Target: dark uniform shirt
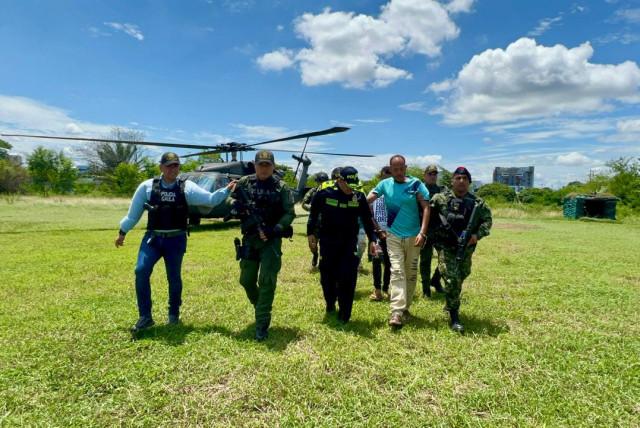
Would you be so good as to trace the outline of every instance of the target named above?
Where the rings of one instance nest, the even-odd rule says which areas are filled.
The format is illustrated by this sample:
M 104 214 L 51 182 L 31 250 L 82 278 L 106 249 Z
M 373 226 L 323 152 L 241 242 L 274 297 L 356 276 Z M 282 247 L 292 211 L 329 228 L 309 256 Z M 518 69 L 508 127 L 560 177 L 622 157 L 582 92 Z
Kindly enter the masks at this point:
M 344 240 L 357 239 L 359 228 L 358 218 L 360 219 L 367 235 L 372 242 L 375 238 L 372 215 L 365 196 L 362 192 L 355 190 L 349 195 L 345 194 L 336 186 L 322 188 L 314 196 L 307 225 L 307 234 L 312 235 L 317 230 L 320 214 L 322 218 L 319 230 L 319 239 Z

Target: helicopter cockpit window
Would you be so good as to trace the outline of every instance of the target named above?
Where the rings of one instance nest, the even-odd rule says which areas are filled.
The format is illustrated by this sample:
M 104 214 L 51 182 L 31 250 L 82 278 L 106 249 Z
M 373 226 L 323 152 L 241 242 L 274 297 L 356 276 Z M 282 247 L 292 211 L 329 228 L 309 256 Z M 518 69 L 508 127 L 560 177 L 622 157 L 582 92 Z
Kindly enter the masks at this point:
M 216 189 L 218 189 L 224 187 L 228 185 L 230 181 L 228 177 L 223 175 L 221 175 L 217 177 L 216 182 Z

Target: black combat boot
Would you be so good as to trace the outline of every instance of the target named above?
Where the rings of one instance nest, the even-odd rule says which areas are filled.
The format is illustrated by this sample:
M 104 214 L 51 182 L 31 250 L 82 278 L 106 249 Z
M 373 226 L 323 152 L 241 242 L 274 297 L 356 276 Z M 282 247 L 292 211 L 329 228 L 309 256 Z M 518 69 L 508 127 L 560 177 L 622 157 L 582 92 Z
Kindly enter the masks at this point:
M 423 297 L 431 298 L 431 292 L 429 284 L 424 284 L 422 285 L 423 293 Z
M 459 313 L 458 309 L 454 309 L 456 310 L 449 310 L 450 316 L 450 328 L 454 331 L 461 334 L 464 333 L 464 327 L 460 322 L 459 317 Z
M 268 338 L 268 326 L 264 325 L 259 325 L 261 326 L 256 326 L 256 328 L 255 337 L 256 341 L 263 341 Z
M 441 275 L 438 269 L 436 269 L 432 278 L 431 277 L 430 285 L 434 287 L 436 292 L 439 293 L 444 293 L 444 290 L 440 282 Z

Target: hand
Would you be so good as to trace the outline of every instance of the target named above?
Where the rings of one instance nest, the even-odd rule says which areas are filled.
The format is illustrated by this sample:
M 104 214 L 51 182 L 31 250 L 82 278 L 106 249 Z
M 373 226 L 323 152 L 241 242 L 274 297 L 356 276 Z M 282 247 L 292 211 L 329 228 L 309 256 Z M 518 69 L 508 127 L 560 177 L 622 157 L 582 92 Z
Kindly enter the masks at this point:
M 120 247 L 123 246 L 125 238 L 125 235 L 119 234 L 117 239 L 115 241 L 115 245 L 116 247 Z
M 371 241 L 369 244 L 369 253 L 372 257 L 376 257 L 377 255 L 377 250 L 376 243 L 375 241 Z
M 467 246 L 472 246 L 477 244 L 478 240 L 478 239 L 477 235 L 473 234 L 470 238 L 468 242 Z
M 233 180 L 225 187 L 231 192 L 233 192 L 235 189 L 237 184 L 237 180 Z
M 378 237 L 378 239 L 382 240 L 386 240 L 387 236 L 387 232 L 381 229 L 376 232 Z
M 261 229 L 259 229 L 259 237 L 261 240 L 266 242 L 269 239 L 266 233 Z
M 416 236 L 416 237 L 414 245 L 416 247 L 420 247 L 422 248 L 426 243 L 426 236 L 423 234 L 421 233 Z
M 317 251 L 317 244 L 318 246 L 317 238 L 314 236 L 316 235 L 308 235 L 308 242 L 309 248 L 312 253 L 316 253 Z

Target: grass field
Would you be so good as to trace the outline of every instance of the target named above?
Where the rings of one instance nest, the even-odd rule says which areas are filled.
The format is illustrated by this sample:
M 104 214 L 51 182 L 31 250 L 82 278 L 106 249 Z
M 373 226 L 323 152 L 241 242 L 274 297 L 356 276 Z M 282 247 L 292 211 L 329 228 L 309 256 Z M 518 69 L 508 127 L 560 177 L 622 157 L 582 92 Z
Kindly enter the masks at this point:
M 547 215 L 539 218 L 496 217 L 492 235 L 481 242 L 474 257 L 474 271 L 465 284 L 461 314 L 468 334 L 461 337 L 449 331 L 442 298 L 416 299 L 412 312 L 417 318 L 395 334 L 387 328 L 388 304 L 368 302 L 372 277 L 360 274 L 352 322 L 345 326 L 325 321 L 318 275 L 308 273 L 309 256 L 304 235 L 305 216 L 296 219 L 294 241 L 283 244 L 284 258 L 275 303 L 270 338 L 264 343 L 253 342 L 252 309 L 238 283 L 238 266 L 232 255 L 232 238 L 238 235 L 238 227 L 209 222 L 191 235 L 184 266 L 183 325 L 172 327 L 165 326 L 167 289 L 162 262 L 157 265 L 152 280 L 156 326 L 133 341 L 128 329 L 137 317 L 132 273 L 142 228 L 130 232 L 124 248 L 114 248 L 118 221 L 124 215 L 129 201 L 20 198 L 12 202 L 0 201 L 0 244 L 2 283 L 0 290 L 0 426 L 404 426 L 640 426 L 640 225 L 568 221 Z

